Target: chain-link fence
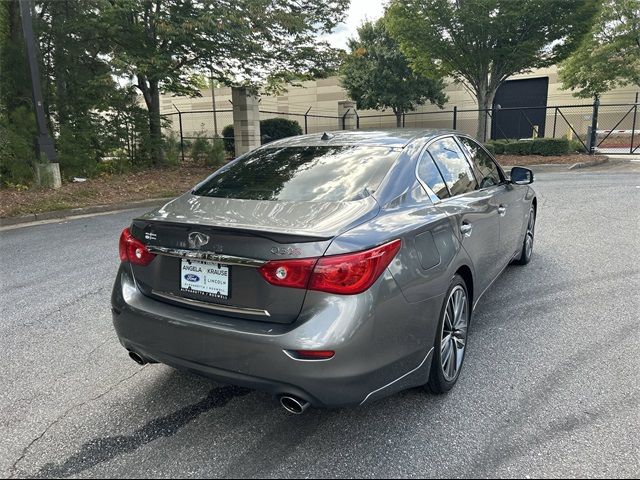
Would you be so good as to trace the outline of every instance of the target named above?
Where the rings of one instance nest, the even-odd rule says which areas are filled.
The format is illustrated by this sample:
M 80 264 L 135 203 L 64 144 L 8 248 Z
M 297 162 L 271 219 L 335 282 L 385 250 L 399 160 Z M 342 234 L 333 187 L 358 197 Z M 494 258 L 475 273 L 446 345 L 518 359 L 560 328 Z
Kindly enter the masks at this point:
M 486 110 L 457 109 L 428 112 L 407 112 L 398 119 L 396 115 L 387 113 L 373 114 L 360 114 L 352 109 L 343 116 L 321 115 L 310 113 L 311 109 L 304 113 L 297 113 L 260 110 L 260 119 L 285 118 L 298 122 L 303 133 L 318 133 L 326 131 L 339 130 L 351 125 L 359 129 L 377 129 L 399 128 L 453 129 L 475 136 L 479 133 L 480 140 L 499 139 L 508 140 L 539 137 L 550 138 L 565 138 L 579 142 L 586 151 L 602 153 L 640 153 L 640 131 L 639 104 L 595 104 L 498 108 Z M 233 110 L 209 111 L 185 111 L 166 114 L 166 132 L 178 138 L 182 147 L 197 138 L 223 138 L 223 127 L 233 124 Z M 477 133 L 480 116 L 486 117 L 484 132 Z M 345 121 L 348 115 L 355 117 L 355 121 Z

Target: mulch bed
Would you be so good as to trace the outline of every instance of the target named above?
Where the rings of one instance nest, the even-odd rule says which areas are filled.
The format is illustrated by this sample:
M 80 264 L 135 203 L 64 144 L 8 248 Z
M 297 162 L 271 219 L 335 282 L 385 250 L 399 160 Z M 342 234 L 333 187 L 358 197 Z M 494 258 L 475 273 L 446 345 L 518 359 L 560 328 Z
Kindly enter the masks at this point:
M 167 168 L 112 175 L 101 175 L 81 183 L 66 183 L 58 190 L 34 188 L 28 189 L 0 188 L 0 218 L 72 208 L 114 204 L 132 201 L 175 196 L 185 192 L 214 171 L 212 167 L 188 166 Z
M 34 188 L 28 189 L 0 188 L 0 218 L 73 208 L 122 203 L 132 201 L 176 196 L 188 190 L 215 170 L 211 167 L 185 165 L 175 168 L 167 168 L 113 175 L 101 175 L 81 183 L 64 183 L 61 189 L 57 190 Z M 563 156 L 530 156 L 496 155 L 497 159 L 502 166 L 549 164 L 574 164 L 580 162 L 587 162 L 607 158 L 603 156 L 593 156 L 582 154 Z
M 603 160 L 607 158 L 606 156 L 598 155 L 576 154 L 571 155 L 557 156 L 545 156 L 529 155 L 525 156 L 509 155 L 496 155 L 496 158 L 502 166 L 521 166 L 547 164 L 566 164 L 570 165 L 581 162 L 590 162 L 598 160 Z

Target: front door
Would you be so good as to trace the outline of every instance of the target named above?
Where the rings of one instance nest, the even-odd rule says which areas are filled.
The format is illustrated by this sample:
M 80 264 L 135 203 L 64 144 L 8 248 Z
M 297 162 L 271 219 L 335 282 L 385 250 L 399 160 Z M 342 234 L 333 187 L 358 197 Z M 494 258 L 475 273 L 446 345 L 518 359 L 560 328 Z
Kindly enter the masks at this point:
M 523 236 L 524 218 L 526 207 L 524 196 L 525 190 L 518 186 L 508 183 L 504 174 L 490 154 L 481 146 L 471 138 L 461 136 L 457 138 L 464 147 L 472 166 L 479 185 L 479 191 L 491 197 L 490 204 L 499 217 L 500 230 L 499 241 L 499 248 L 497 260 L 497 275 L 507 265 L 521 246 Z
M 443 210 L 450 217 L 455 219 L 457 232 L 462 246 L 473 262 L 476 284 L 479 291 L 483 291 L 499 273 L 500 235 L 500 223 L 493 189 L 480 189 L 467 158 L 456 140 L 452 137 L 446 137 L 431 144 L 427 149 L 430 158 L 423 158 L 418 173 L 442 201 L 437 204 L 437 208 Z M 431 159 L 437 168 L 432 175 L 427 168 L 430 164 Z M 429 181 L 428 176 L 444 179 L 443 185 L 438 181 Z

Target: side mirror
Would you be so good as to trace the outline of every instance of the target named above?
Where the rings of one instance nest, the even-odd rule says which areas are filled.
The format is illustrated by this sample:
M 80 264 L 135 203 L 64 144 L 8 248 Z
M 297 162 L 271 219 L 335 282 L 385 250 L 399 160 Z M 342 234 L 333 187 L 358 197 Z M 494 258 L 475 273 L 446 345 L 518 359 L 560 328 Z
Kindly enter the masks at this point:
M 516 184 L 521 185 L 525 185 L 533 183 L 534 179 L 534 175 L 532 170 L 526 168 L 520 167 L 512 167 L 510 174 L 510 182 Z

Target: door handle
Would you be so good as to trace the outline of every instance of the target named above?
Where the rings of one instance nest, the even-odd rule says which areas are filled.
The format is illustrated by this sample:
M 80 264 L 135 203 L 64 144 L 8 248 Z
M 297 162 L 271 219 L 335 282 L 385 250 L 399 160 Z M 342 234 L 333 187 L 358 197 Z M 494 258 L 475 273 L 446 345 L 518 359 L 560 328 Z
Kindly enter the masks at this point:
M 502 205 L 501 204 L 498 208 L 498 212 L 500 216 L 504 216 L 506 213 L 506 207 Z
M 473 227 L 472 226 L 470 223 L 465 222 L 461 225 L 460 230 L 463 235 L 464 236 L 468 237 L 471 235 Z

